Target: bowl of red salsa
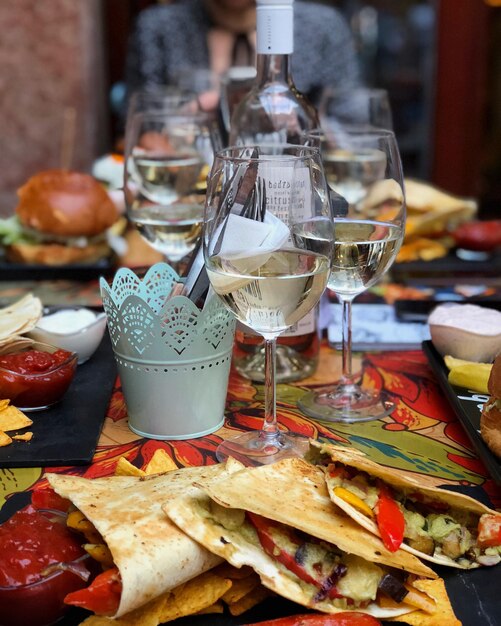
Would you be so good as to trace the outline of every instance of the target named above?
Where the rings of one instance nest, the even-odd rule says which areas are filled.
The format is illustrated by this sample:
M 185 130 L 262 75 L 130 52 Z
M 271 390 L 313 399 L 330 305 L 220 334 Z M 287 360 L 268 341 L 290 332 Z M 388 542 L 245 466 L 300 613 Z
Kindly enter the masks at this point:
M 81 546 L 82 538 L 66 527 L 66 514 L 58 511 L 38 510 L 30 504 L 16 513 L 0 526 L 0 623 L 4 626 L 48 626 L 62 617 L 69 607 L 64 602 L 64 598 L 68 593 L 87 586 L 91 573 L 87 565 L 93 561 Z
M 78 355 L 74 353 L 43 343 L 32 341 L 20 347 L 14 343 L 12 347 L 7 346 L 3 347 L 0 353 L 0 398 L 9 400 L 21 410 L 30 411 L 45 409 L 59 401 L 66 392 L 74 377 L 77 365 Z

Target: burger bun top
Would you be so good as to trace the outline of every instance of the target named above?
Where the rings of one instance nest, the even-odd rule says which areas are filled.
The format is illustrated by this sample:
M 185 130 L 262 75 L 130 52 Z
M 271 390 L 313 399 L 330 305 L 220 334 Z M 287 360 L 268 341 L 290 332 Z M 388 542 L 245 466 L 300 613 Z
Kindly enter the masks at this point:
M 45 233 L 71 237 L 90 237 L 100 234 L 116 222 L 119 216 L 117 208 L 99 182 L 90 175 L 72 171 L 54 169 L 40 172 L 31 177 L 18 191 L 19 203 L 16 209 L 17 216 L 23 226 Z

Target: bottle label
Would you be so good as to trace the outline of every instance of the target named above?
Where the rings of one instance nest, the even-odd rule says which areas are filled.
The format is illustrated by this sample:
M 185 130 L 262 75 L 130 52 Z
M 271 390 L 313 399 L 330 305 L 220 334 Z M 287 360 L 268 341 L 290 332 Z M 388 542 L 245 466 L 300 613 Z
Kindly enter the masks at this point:
M 257 54 L 280 55 L 288 55 L 293 53 L 293 6 L 290 0 L 277 4 L 269 4 L 263 5 L 258 2 L 256 15 L 257 29 L 257 40 L 256 50 Z

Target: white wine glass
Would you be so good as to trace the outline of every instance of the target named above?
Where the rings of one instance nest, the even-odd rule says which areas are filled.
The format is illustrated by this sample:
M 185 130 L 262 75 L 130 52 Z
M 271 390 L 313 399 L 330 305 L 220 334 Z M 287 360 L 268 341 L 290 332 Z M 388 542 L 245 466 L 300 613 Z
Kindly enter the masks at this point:
M 379 88 L 364 87 L 346 88 L 340 88 L 326 87 L 321 94 L 319 105 L 319 114 L 323 128 L 326 119 L 331 120 L 331 124 L 335 122 L 338 127 L 345 126 L 357 126 L 383 128 L 393 130 L 393 123 L 391 107 L 387 90 Z
M 212 162 L 215 147 L 219 145 L 218 131 L 211 117 L 203 113 L 184 115 L 161 112 L 141 112 L 133 114 L 127 127 L 125 156 L 124 189 L 128 220 L 135 226 L 142 237 L 155 249 L 163 254 L 168 262 L 177 270 L 181 261 L 195 248 L 201 234 L 206 177 Z
M 256 146 L 230 147 L 217 153 L 208 181 L 203 241 L 205 262 L 211 286 L 238 320 L 265 339 L 265 397 L 264 422 L 261 431 L 245 433 L 224 441 L 217 449 L 217 458 L 221 461 L 232 455 L 248 465 L 270 463 L 284 457 L 302 456 L 308 448 L 308 438 L 281 431 L 277 422 L 275 389 L 275 354 L 277 337 L 303 317 L 318 303 L 327 283 L 332 252 L 333 230 L 327 186 L 318 149 L 288 144 L 263 145 Z M 305 231 L 318 238 L 318 245 L 315 251 L 306 250 L 297 243 L 297 234 Z
M 334 386 L 308 392 L 299 401 L 298 406 L 307 415 L 328 421 L 359 422 L 378 419 L 391 413 L 396 406 L 385 393 L 363 387 L 352 373 L 351 310 L 353 299 L 381 279 L 394 261 L 403 240 L 406 210 L 402 167 L 396 139 L 392 131 L 381 129 L 348 130 L 344 127 L 341 131 L 327 130 L 320 136 L 322 156 L 338 149 L 345 156 L 342 168 L 353 167 L 351 176 L 359 185 L 359 194 L 355 197 L 336 185 L 339 163 L 323 158 L 326 175 L 335 193 L 331 197 L 334 214 L 334 249 L 328 286 L 336 295 L 342 306 L 342 378 Z M 304 237 L 305 245 L 314 251 L 316 245 L 314 237 Z M 318 133 L 310 142 L 315 145 L 319 138 Z M 372 153 L 372 160 L 366 157 Z

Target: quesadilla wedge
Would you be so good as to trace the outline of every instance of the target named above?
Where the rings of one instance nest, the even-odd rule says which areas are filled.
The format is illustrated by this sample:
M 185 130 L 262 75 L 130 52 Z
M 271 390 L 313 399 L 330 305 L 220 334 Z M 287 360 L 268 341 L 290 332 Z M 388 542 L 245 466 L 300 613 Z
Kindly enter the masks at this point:
M 81 528 L 84 532 L 89 525 L 96 538 L 88 537 L 92 545 L 91 554 L 97 558 L 101 555 L 106 569 L 95 578 L 89 587 L 67 597 L 65 601 L 108 616 L 119 617 L 212 568 L 222 560 L 187 536 L 165 516 L 160 503 L 183 494 L 196 492 L 193 482 L 198 479 L 213 477 L 225 471 L 222 465 L 184 469 L 147 477 L 119 476 L 91 479 L 66 475 L 46 474 L 48 481 L 57 494 L 70 500 L 82 517 Z M 111 556 L 112 562 L 106 562 L 107 556 Z
M 382 618 L 398 617 L 405 622 L 405 614 L 418 611 L 425 616 L 424 624 L 458 625 L 448 601 L 444 620 L 433 622 L 437 609 L 433 593 L 419 591 L 417 583 L 428 579 L 432 589 L 442 584 L 433 571 L 414 556 L 402 551 L 390 553 L 378 538 L 367 532 L 336 508 L 329 498 L 322 470 L 300 459 L 286 459 L 274 464 L 246 469 L 217 478 L 200 480 L 196 483 L 204 493 L 189 495 L 164 503 L 164 511 L 183 530 L 194 539 L 235 566 L 249 565 L 256 571 L 265 587 L 304 606 L 327 613 L 334 613 L 350 610 L 367 613 Z M 387 590 L 392 597 L 384 598 Z
M 333 502 L 364 528 L 382 539 L 388 549 L 393 550 L 402 549 L 420 558 L 437 564 L 464 569 L 495 565 L 501 561 L 501 515 L 468 496 L 445 490 L 421 485 L 418 480 L 399 471 L 382 466 L 370 460 L 362 453 L 356 450 L 312 441 L 308 457 L 311 461 L 324 467 L 326 484 Z

